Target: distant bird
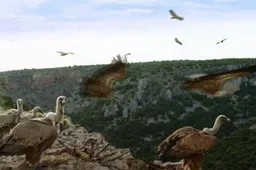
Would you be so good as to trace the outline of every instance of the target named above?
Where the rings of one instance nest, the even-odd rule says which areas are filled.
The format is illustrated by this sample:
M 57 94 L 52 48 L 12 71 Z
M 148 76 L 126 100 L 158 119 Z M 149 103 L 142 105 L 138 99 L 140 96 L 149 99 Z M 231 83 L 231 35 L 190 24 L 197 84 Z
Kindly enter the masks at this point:
M 190 168 L 190 170 L 201 170 L 204 153 L 212 149 L 216 145 L 217 141 L 217 137 L 215 137 L 221 126 L 223 124 L 226 122 L 230 122 L 230 119 L 224 115 L 219 115 L 216 119 L 214 124 L 212 128 L 205 128 L 202 130 L 197 129 L 190 126 L 186 126 L 176 130 L 158 146 L 158 151 L 159 153 L 158 160 L 165 162 L 181 160 L 183 168 Z
M 31 119 L 27 121 L 22 122 L 16 125 L 11 131 L 3 140 L 0 144 L 0 156 L 6 156 L 21 155 L 25 154 L 26 161 L 27 161 L 34 166 L 36 165 L 36 169 L 40 169 L 39 164 L 40 159 L 44 153 L 45 150 L 52 146 L 57 137 L 57 130 L 56 126 L 61 120 L 63 116 L 64 112 L 64 107 L 66 103 L 66 96 L 58 96 L 56 103 L 56 112 L 51 112 L 47 113 L 45 117 L 41 118 L 37 118 Z
M 4 135 L 8 133 L 9 133 L 10 130 L 18 123 L 20 119 L 20 115 L 22 114 L 23 110 L 23 101 L 22 99 L 18 99 L 16 102 L 17 106 L 17 109 L 10 109 L 2 113 L 0 113 L 0 141 L 1 141 Z
M 173 10 L 169 10 L 170 15 L 172 16 L 171 19 L 184 20 L 184 18 L 177 15 Z
M 222 40 L 217 42 L 216 44 L 222 43 L 228 39 L 226 38 Z
M 118 98 L 117 96 L 112 93 L 111 92 L 113 84 L 115 81 L 123 78 L 127 75 L 127 70 L 128 64 L 126 56 L 122 57 L 121 57 L 119 53 L 117 56 L 113 58 L 112 63 L 99 69 L 95 71 L 91 77 L 83 77 L 81 82 L 80 85 L 79 93 L 82 97 L 89 96 L 93 96 L 109 98 L 112 97 Z
M 177 39 L 179 38 L 175 38 L 175 42 L 181 45 L 184 45 Z
M 184 82 L 184 89 L 187 90 L 198 90 L 206 94 L 217 96 L 223 96 L 230 95 L 230 93 L 228 92 L 223 88 L 226 82 L 232 79 L 238 78 L 240 77 L 247 76 L 251 74 L 256 72 L 256 65 L 252 65 L 252 66 L 245 67 L 229 71 L 205 75 L 197 77 L 196 77 L 193 79 L 188 80 Z
M 65 56 L 69 54 L 71 55 L 75 55 L 74 54 L 73 52 L 64 52 L 58 51 L 56 52 L 60 54 L 60 56 Z

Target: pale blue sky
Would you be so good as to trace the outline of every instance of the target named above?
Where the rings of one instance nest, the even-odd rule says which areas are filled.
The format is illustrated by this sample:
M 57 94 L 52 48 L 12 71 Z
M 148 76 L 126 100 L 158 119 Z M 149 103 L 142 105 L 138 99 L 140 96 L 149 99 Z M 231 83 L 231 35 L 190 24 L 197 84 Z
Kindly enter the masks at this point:
M 0 64 L 0 71 L 27 68 L 39 68 L 110 63 L 112 57 L 118 53 L 123 54 L 129 52 L 133 53 L 127 60 L 132 62 L 158 60 L 189 59 L 198 59 L 255 57 L 256 49 L 253 41 L 256 37 L 256 25 L 255 21 L 256 11 L 256 0 L 86 0 L 10 0 L 6 1 L 0 0 L 4 5 L 0 6 L 0 54 L 2 57 Z M 170 20 L 168 9 L 173 9 L 180 15 L 186 19 L 184 21 Z M 75 53 L 75 55 L 62 57 L 58 56 L 57 51 L 70 51 Z M 180 46 L 173 41 L 176 36 L 183 42 L 184 46 Z M 225 37 L 229 38 L 226 42 L 217 46 L 215 43 Z M 12 62 L 16 60 L 20 62 Z

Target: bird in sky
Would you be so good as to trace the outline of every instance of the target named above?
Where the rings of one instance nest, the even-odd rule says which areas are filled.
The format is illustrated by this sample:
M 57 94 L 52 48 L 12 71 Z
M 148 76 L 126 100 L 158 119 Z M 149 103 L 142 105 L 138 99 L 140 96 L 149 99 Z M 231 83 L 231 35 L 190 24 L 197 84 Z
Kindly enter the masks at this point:
M 216 44 L 222 43 L 228 39 L 226 38 L 222 40 L 217 42 Z
M 69 54 L 71 55 L 75 55 L 74 54 L 73 52 L 66 52 L 58 51 L 56 52 L 60 54 L 60 56 L 65 56 Z
M 184 20 L 184 18 L 180 16 L 177 15 L 173 10 L 169 10 L 169 12 L 172 17 L 169 19 L 176 19 L 182 21 L 180 20 Z
M 181 43 L 182 42 L 177 39 L 179 38 L 175 38 L 175 42 L 181 45 L 184 45 Z

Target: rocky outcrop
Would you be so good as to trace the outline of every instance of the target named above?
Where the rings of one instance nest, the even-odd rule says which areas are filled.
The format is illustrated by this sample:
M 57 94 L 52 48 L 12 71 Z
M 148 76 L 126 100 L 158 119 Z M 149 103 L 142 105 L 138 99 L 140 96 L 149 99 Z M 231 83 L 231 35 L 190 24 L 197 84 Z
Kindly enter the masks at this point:
M 148 164 L 141 160 L 134 158 L 128 148 L 122 149 L 118 149 L 108 143 L 103 136 L 99 133 L 90 133 L 84 128 L 77 125 L 70 126 L 65 126 L 68 128 L 61 131 L 52 147 L 47 150 L 41 159 L 40 164 L 43 170 L 63 170 L 67 169 L 82 170 L 156 170 L 165 169 L 156 166 L 152 164 Z M 0 170 L 29 170 L 34 168 L 29 165 L 25 160 L 25 156 L 24 155 L 20 156 L 4 156 L 0 157 Z M 169 168 L 165 170 L 173 170 L 173 168 Z
M 86 131 L 86 129 L 77 125 L 64 130 L 59 134 L 57 139 L 51 148 L 47 150 L 45 154 L 41 160 L 41 166 L 46 170 L 58 169 L 61 170 L 65 169 L 102 170 L 128 170 L 129 166 L 127 163 L 127 159 L 134 159 L 129 149 L 117 149 L 113 146 L 109 145 L 101 134 L 97 133 L 90 133 Z M 25 156 L 1 156 L 0 161 L 1 169 L 21 169 L 19 170 L 32 169 L 25 162 Z

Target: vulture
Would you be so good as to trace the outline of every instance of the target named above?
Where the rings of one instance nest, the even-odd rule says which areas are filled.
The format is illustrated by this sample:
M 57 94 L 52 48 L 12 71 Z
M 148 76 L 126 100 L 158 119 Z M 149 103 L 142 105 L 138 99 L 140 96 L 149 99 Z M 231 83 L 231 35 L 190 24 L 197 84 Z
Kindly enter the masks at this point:
M 184 18 L 177 15 L 173 10 L 169 10 L 169 14 L 173 17 L 169 18 L 171 19 L 184 20 Z
M 20 115 L 22 114 L 23 110 L 23 100 L 21 99 L 19 99 L 16 101 L 17 105 L 17 109 L 11 109 L 6 111 L 2 113 L 0 113 L 0 141 L 2 140 L 3 136 L 9 132 L 19 121 L 20 119 Z
M 253 66 L 242 67 L 244 68 L 235 69 L 230 71 L 226 71 L 218 73 L 211 74 L 195 77 L 184 82 L 184 89 L 187 90 L 197 90 L 209 95 L 218 96 L 225 96 L 233 94 L 235 91 L 230 92 L 226 90 L 225 90 L 224 86 L 226 82 L 232 79 L 250 75 L 256 72 L 256 65 L 251 65 Z
M 44 114 L 43 110 L 38 106 L 34 107 L 31 111 L 26 112 L 22 112 L 22 114 L 20 116 L 20 122 L 22 122 L 33 118 L 40 117 L 36 115 L 39 113 Z
M 41 118 L 36 118 L 25 121 L 17 124 L 11 131 L 3 140 L 0 144 L 0 156 L 6 156 L 21 155 L 25 154 L 26 161 L 28 161 L 31 165 L 35 166 L 36 164 L 36 169 L 39 169 L 39 163 L 42 156 L 45 150 L 52 146 L 57 137 L 57 130 L 56 126 L 61 120 L 63 116 L 64 112 L 64 107 L 66 103 L 66 96 L 58 96 L 56 103 L 56 112 L 48 112 L 45 117 Z
M 217 42 L 216 44 L 222 43 L 228 39 L 226 38 L 222 40 Z
M 175 38 L 175 42 L 181 45 L 184 45 L 181 43 L 182 42 L 177 39 L 179 38 Z
M 119 53 L 117 56 L 113 58 L 112 63 L 97 70 L 93 73 L 91 77 L 83 77 L 79 87 L 79 94 L 81 97 L 90 96 L 104 97 L 107 98 L 113 97 L 118 98 L 117 96 L 112 93 L 111 92 L 113 84 L 115 81 L 123 78 L 127 75 L 127 69 L 128 65 L 126 56 L 122 57 L 121 57 Z
M 226 122 L 230 122 L 230 119 L 224 115 L 219 115 L 216 119 L 214 124 L 212 128 L 205 128 L 202 130 L 197 129 L 190 126 L 186 126 L 176 130 L 158 146 L 158 153 L 159 151 L 158 160 L 164 162 L 182 160 L 182 168 L 188 167 L 194 170 L 199 170 L 201 167 L 204 154 L 206 152 L 213 148 L 217 143 L 217 139 L 214 135 L 219 131 L 220 126 Z
M 69 54 L 71 55 L 75 55 L 74 54 L 73 52 L 66 52 L 58 51 L 56 52 L 60 54 L 60 56 L 65 56 Z

